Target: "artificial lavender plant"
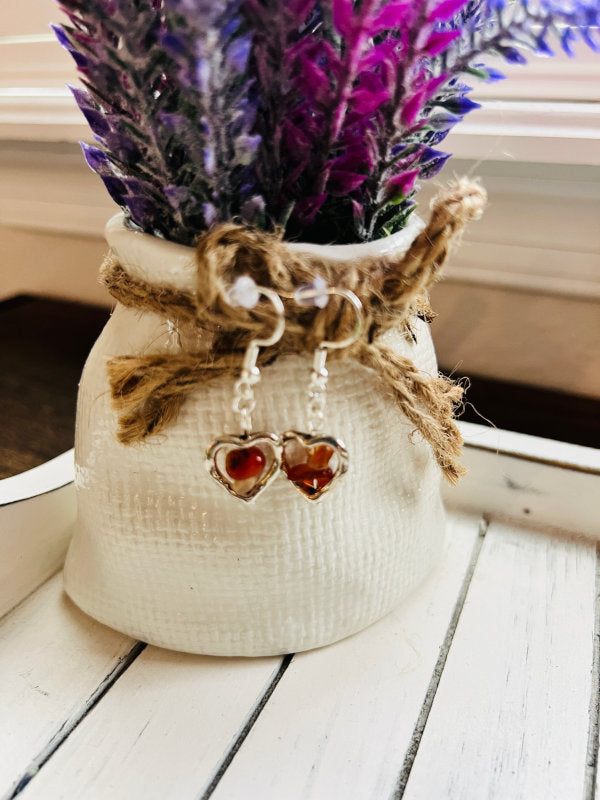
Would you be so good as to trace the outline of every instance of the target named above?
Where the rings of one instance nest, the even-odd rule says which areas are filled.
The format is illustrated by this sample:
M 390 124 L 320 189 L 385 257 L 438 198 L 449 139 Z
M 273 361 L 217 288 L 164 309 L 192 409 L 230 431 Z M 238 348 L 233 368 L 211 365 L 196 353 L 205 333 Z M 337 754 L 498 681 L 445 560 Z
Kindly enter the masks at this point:
M 70 21 L 56 28 L 60 42 L 73 54 L 85 88 L 72 91 L 90 125 L 96 145 L 83 144 L 84 155 L 135 228 L 189 245 L 212 223 L 236 218 L 263 227 L 283 226 L 287 236 L 310 241 L 365 241 L 395 232 L 404 226 L 414 206 L 418 180 L 431 178 L 450 156 L 437 148 L 451 128 L 478 105 L 468 98 L 473 80 L 495 81 L 503 76 L 485 64 L 486 56 L 496 55 L 511 63 L 525 63 L 524 51 L 550 56 L 554 41 L 570 56 L 576 39 L 599 50 L 600 3 L 590 0 L 224 0 L 58 0 Z
M 130 221 L 143 230 L 185 244 L 192 243 L 197 233 L 216 221 L 236 216 L 255 193 L 251 166 L 259 139 L 253 132 L 257 102 L 250 97 L 251 80 L 246 71 L 252 36 L 245 32 L 238 2 L 187 0 L 66 0 L 60 4 L 72 23 L 55 28 L 62 44 L 72 53 L 86 89 L 71 89 L 92 130 L 97 146 L 82 145 L 87 164 L 101 176 L 112 198 L 125 210 Z

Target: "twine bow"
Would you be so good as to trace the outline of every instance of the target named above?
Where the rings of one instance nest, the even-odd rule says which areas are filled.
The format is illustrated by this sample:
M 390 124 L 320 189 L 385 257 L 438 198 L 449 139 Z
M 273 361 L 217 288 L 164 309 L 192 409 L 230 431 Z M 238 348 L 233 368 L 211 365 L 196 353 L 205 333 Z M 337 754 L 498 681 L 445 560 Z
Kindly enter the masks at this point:
M 410 320 L 417 313 L 429 317 L 428 291 L 437 278 L 452 243 L 456 243 L 468 221 L 480 217 L 487 198 L 481 186 L 461 178 L 434 198 L 430 221 L 403 257 L 385 256 L 342 262 L 312 254 L 291 252 L 279 232 L 269 233 L 230 223 L 218 225 L 200 236 L 196 247 L 197 285 L 195 293 L 149 284 L 131 277 L 110 253 L 105 260 L 100 274 L 111 295 L 126 306 L 159 314 L 169 320 L 205 333 L 210 345 L 200 352 L 115 357 L 107 363 L 112 402 L 119 415 L 118 440 L 125 444 L 139 442 L 169 425 L 176 417 L 188 394 L 210 379 L 237 371 L 248 342 L 271 324 L 268 309 L 233 308 L 223 301 L 224 291 L 238 275 L 248 274 L 259 284 L 291 297 L 294 289 L 321 275 L 329 284 L 350 289 L 361 299 L 365 314 L 364 335 L 350 349 L 331 352 L 331 358 L 351 358 L 376 371 L 391 390 L 402 412 L 429 443 L 446 479 L 453 484 L 465 471 L 459 462 L 462 440 L 453 417 L 454 406 L 460 402 L 463 389 L 445 376 L 424 374 L 407 358 L 398 354 L 380 339 L 388 329 L 402 327 L 410 332 Z M 354 324 L 354 312 L 345 304 L 330 303 L 323 309 L 303 308 L 289 302 L 286 308 L 286 331 L 278 344 L 260 353 L 259 364 L 265 364 L 284 354 L 312 352 L 321 340 L 343 338 Z

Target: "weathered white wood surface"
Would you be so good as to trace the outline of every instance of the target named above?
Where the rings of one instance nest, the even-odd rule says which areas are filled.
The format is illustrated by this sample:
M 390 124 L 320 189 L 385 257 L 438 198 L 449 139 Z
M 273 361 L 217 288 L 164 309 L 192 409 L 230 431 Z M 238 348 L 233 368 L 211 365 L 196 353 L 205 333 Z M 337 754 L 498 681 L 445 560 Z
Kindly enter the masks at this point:
M 462 422 L 460 426 L 465 442 L 463 460 L 469 472 L 455 487 L 444 486 L 444 500 L 450 508 L 484 512 L 518 520 L 525 524 L 560 528 L 600 540 L 600 451 L 589 448 L 508 432 Z
M 75 495 L 73 485 L 73 451 L 71 450 L 44 464 L 20 474 L 0 481 L 0 617 L 16 605 L 62 566 L 66 553 L 76 515 Z
M 212 795 L 213 800 L 239 800 L 244 797 L 270 800 L 386 799 L 393 790 L 423 704 L 463 586 L 467 579 L 478 538 L 479 519 L 472 516 L 457 518 L 450 523 L 445 556 L 441 566 L 400 609 L 363 632 L 333 646 L 295 656 L 261 716 Z
M 588 712 L 591 698 L 596 587 L 596 549 L 594 543 L 541 534 L 493 522 L 488 531 L 404 795 L 404 800 L 430 800 L 435 797 L 456 800 L 578 800 L 584 796 L 589 728 Z
M 91 712 L 19 796 L 23 800 L 52 800 L 80 798 L 87 800 L 185 800 L 198 798 L 212 781 L 229 749 L 240 735 L 278 674 L 282 658 L 231 659 L 197 656 L 148 647 Z
M 111 680 L 111 674 L 120 668 L 135 644 L 133 640 L 109 629 L 85 616 L 63 595 L 61 576 L 55 576 L 0 622 L 0 797 L 10 796 L 15 784 L 45 758 L 90 706 L 102 686 Z
M 594 453 L 471 426 L 464 431 L 475 445 L 465 451 L 471 474 L 450 501 L 472 512 L 455 516 L 444 566 L 395 613 L 360 634 L 331 647 L 285 659 L 221 659 L 178 654 L 141 645 L 86 618 L 61 594 L 58 575 L 0 621 L 0 799 L 18 795 L 19 799 L 173 800 L 338 800 L 592 800 L 597 779 L 600 633 L 596 543 L 552 534 L 551 527 L 578 529 L 594 537 L 600 524 L 600 480 Z M 22 525 L 22 551 L 16 525 L 10 527 L 13 544 L 0 558 L 0 602 L 6 583 L 18 588 L 21 573 L 30 573 L 23 586 L 33 590 L 48 552 L 67 543 L 68 524 L 47 529 L 47 506 L 42 506 Z M 0 508 L 0 523 L 7 507 L 28 516 L 27 500 Z M 480 514 L 490 521 L 486 538 L 476 535 Z M 536 533 L 526 527 L 533 522 L 547 527 Z M 0 534 L 0 550 L 7 540 L 4 526 Z M 72 486 L 59 490 L 72 500 Z M 508 515 L 525 523 L 501 522 Z

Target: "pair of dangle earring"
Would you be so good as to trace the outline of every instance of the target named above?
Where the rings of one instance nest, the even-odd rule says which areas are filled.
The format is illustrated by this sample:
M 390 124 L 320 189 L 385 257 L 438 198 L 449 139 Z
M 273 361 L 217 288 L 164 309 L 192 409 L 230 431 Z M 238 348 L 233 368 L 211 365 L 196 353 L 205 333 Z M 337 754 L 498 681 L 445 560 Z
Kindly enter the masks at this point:
M 278 294 L 271 289 L 257 286 L 248 276 L 241 276 L 229 292 L 227 299 L 230 304 L 254 308 L 262 295 L 270 301 L 276 313 L 276 325 L 270 337 L 251 340 L 245 352 L 240 376 L 234 387 L 233 411 L 239 415 L 242 429 L 241 435 L 222 435 L 207 448 L 206 463 L 210 475 L 232 495 L 246 502 L 251 502 L 283 471 L 288 479 L 306 500 L 317 501 L 331 489 L 348 468 L 348 453 L 343 441 L 322 433 L 328 372 L 326 366 L 328 350 L 345 348 L 358 339 L 363 329 L 362 304 L 352 291 L 328 287 L 320 277 L 310 286 L 301 287 L 294 292 L 293 298 L 298 305 L 325 307 L 331 296 L 336 295 L 350 302 L 356 311 L 356 322 L 353 332 L 342 341 L 322 341 L 314 352 L 308 395 L 308 432 L 289 430 L 281 435 L 265 431 L 251 433 L 251 414 L 255 407 L 254 386 L 260 381 L 260 372 L 256 364 L 260 347 L 273 346 L 281 337 L 285 328 L 283 304 Z

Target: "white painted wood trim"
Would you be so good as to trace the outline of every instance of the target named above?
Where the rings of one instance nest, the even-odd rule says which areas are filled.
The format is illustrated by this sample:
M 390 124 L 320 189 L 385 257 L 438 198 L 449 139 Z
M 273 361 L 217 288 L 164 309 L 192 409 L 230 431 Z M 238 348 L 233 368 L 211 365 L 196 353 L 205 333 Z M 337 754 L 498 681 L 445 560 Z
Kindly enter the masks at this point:
M 466 443 L 463 461 L 469 472 L 455 487 L 444 486 L 443 492 L 446 505 L 452 509 L 478 510 L 493 518 L 505 518 L 519 520 L 523 525 L 557 528 L 600 540 L 600 518 L 598 498 L 600 494 L 599 452 L 592 449 L 484 427 L 467 423 L 460 423 Z
M 52 89 L 40 87 L 26 89 L 0 89 L 0 139 L 23 141 L 72 142 L 91 139 L 89 129 L 81 113 L 75 105 L 72 95 L 67 89 L 61 88 Z
M 600 110 L 596 103 L 534 102 L 482 99 L 482 108 L 473 112 L 452 131 L 443 145 L 458 158 L 549 163 L 600 165 Z M 90 131 L 69 90 L 62 86 L 0 87 L 0 139 L 22 141 L 72 142 L 91 141 Z
M 74 450 L 72 448 L 64 453 L 34 468 L 10 477 L 0 480 L 0 507 L 51 492 L 66 485 L 74 480 Z
M 480 83 L 475 86 L 471 97 L 476 100 L 486 98 L 511 101 L 518 100 L 538 102 L 542 100 L 573 102 L 587 101 L 595 103 L 598 99 L 598 90 L 600 75 L 600 61 L 597 55 L 586 46 L 579 44 L 575 47 L 576 59 L 570 58 L 558 48 L 555 56 L 551 58 L 530 57 L 526 66 L 508 64 L 500 58 L 486 58 L 486 63 L 506 75 L 506 80 L 488 84 Z
M 444 282 L 480 285 L 571 298 L 595 299 L 600 298 L 600 254 L 591 249 L 582 251 L 568 250 L 559 250 L 553 247 L 537 247 L 514 243 L 466 240 L 453 258 L 453 263 L 444 272 Z
M 119 210 L 109 197 L 99 177 L 86 165 L 79 147 L 69 144 L 37 146 L 18 143 L 0 143 L 0 224 L 9 227 L 46 231 L 56 233 L 94 236 L 102 239 L 106 221 Z
M 0 547 L 2 554 L 0 561 L 0 616 L 6 613 L 62 567 L 76 518 L 76 505 L 73 481 L 73 449 L 29 471 L 0 481 Z
M 584 796 L 589 733 L 589 707 L 592 700 L 593 634 L 595 629 L 596 549 L 593 544 L 492 523 L 489 528 L 402 800 L 429 800 L 433 798 L 485 798 L 489 800 L 573 800 Z
M 600 450 L 593 448 L 496 428 L 481 424 L 471 423 L 459 420 L 458 425 L 466 447 L 481 450 L 508 455 L 580 471 L 600 474 Z
M 457 157 L 461 158 L 571 164 L 600 165 L 600 109 L 597 103 L 572 103 L 568 102 L 503 100 L 482 99 L 482 108 L 470 113 L 463 122 L 456 126 L 442 145 Z

